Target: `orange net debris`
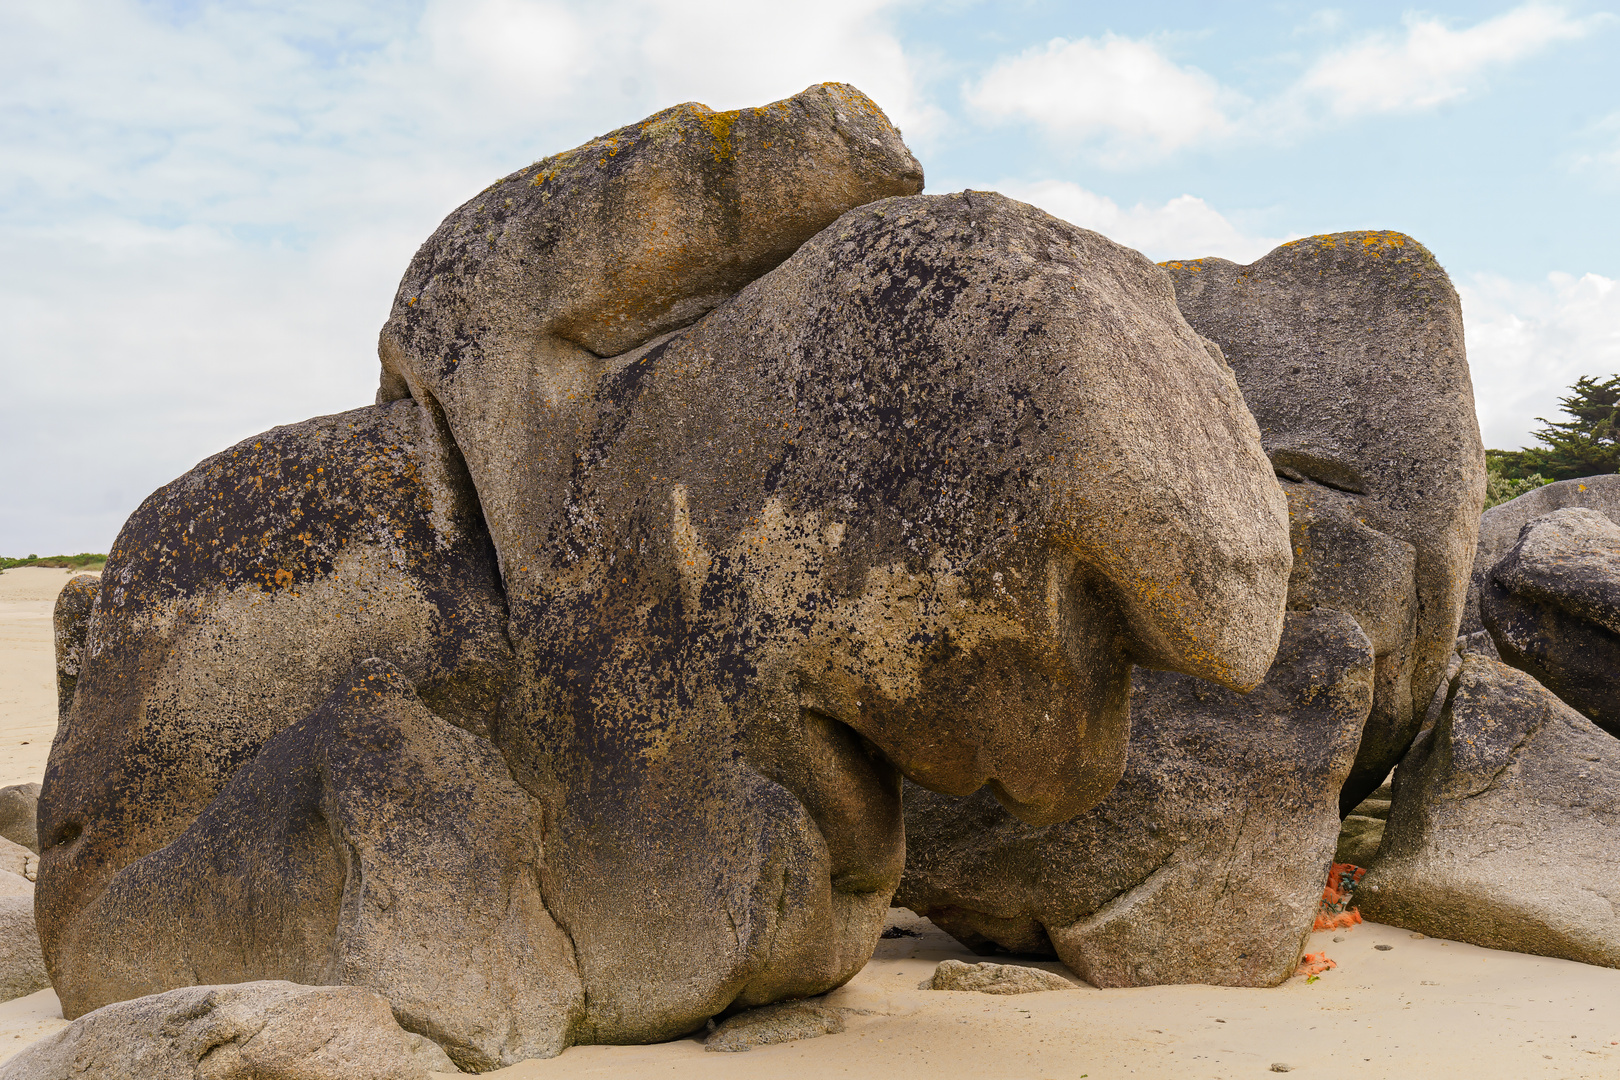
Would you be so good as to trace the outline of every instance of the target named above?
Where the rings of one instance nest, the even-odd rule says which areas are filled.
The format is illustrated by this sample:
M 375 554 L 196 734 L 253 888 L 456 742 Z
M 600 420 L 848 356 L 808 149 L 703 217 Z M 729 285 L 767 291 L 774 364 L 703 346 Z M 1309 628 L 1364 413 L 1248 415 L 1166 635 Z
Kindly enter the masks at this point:
M 1336 967 L 1336 962 L 1327 957 L 1324 951 L 1312 954 L 1308 953 L 1303 956 L 1296 971 L 1296 976 L 1315 976 Z
M 1362 922 L 1359 911 L 1350 905 L 1356 886 L 1365 874 L 1365 869 L 1349 864 L 1333 863 L 1330 868 L 1313 930 L 1318 931 L 1349 928 Z

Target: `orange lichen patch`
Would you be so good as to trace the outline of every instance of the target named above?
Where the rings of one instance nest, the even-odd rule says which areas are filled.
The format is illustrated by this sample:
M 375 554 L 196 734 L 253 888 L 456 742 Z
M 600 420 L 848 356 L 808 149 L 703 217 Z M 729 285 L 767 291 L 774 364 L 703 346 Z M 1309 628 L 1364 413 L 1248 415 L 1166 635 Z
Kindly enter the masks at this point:
M 1318 931 L 1350 928 L 1363 922 L 1358 910 L 1349 905 L 1357 884 L 1366 873 L 1365 869 L 1349 864 L 1332 863 L 1312 930 Z
M 1302 957 L 1294 975 L 1310 977 L 1317 976 L 1336 967 L 1336 962 L 1326 956 L 1325 951 L 1312 954 L 1308 953 Z

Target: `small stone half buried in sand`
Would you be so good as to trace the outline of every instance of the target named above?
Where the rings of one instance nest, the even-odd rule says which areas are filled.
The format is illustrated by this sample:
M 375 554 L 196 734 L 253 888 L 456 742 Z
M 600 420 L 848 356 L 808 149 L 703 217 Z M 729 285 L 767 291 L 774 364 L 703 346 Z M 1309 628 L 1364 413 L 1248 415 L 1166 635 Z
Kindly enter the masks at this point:
M 1073 984 L 1058 974 L 1037 968 L 989 963 L 969 964 L 949 958 L 938 965 L 933 976 L 919 984 L 919 989 L 962 991 L 971 991 L 1002 995 L 1073 989 Z
M 721 1022 L 705 1041 L 705 1050 L 719 1052 L 746 1052 L 756 1047 L 844 1032 L 846 1026 L 839 1010 L 810 1001 L 793 1001 L 748 1010 L 734 1015 Z

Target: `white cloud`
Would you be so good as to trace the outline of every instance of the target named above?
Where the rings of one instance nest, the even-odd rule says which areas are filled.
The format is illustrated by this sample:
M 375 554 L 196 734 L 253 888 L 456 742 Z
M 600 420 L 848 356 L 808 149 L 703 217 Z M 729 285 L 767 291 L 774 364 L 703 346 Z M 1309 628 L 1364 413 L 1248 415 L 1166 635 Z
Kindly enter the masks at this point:
M 1620 281 L 1590 273 L 1580 277 L 1554 272 L 1543 282 L 1520 282 L 1493 275 L 1476 275 L 1458 285 L 1464 309 L 1467 343 L 1478 413 L 1486 446 L 1510 450 L 1531 443 L 1537 417 L 1560 419 L 1558 400 L 1579 376 L 1605 376 L 1620 373 Z
M 680 100 L 701 100 L 719 109 L 768 102 L 825 79 L 850 80 L 872 95 L 915 140 L 939 122 L 886 20 L 887 3 L 827 0 L 810 20 L 798 12 L 725 0 L 699 11 L 677 0 L 429 0 L 423 7 L 367 0 L 188 5 L 178 10 L 133 0 L 59 0 L 9 8 L 0 53 L 0 335 L 0 456 L 9 466 L 0 494 L 0 552 L 105 549 L 124 518 L 146 494 L 232 441 L 280 423 L 369 403 L 376 380 L 375 336 L 409 255 L 450 209 L 501 174 Z
M 1157 207 L 1140 203 L 1125 209 L 1112 200 L 1068 181 L 1050 180 L 1029 183 L 1006 179 L 993 187 L 1006 195 L 1030 203 L 1068 222 L 1098 232 L 1158 260 L 1215 256 L 1242 263 L 1252 262 L 1297 233 L 1278 237 L 1263 237 L 1247 234 L 1202 199 L 1185 193 Z
M 1171 151 L 1233 133 L 1235 126 L 1226 111 L 1238 100 L 1202 70 L 1176 65 L 1151 42 L 1107 35 L 1099 39 L 1058 40 L 997 61 L 977 83 L 964 87 L 965 100 L 989 119 L 1030 121 L 1056 137 L 1103 140 L 1118 157 Z
M 1298 89 L 1325 98 L 1332 113 L 1343 116 L 1367 113 L 1425 109 L 1460 97 L 1479 86 L 1487 70 L 1528 57 L 1554 43 L 1583 37 L 1598 24 L 1598 18 L 1576 19 L 1558 7 L 1531 2 L 1463 30 L 1451 30 L 1440 19 L 1406 15 L 1404 36 L 1377 34 L 1320 58 L 1301 78 Z

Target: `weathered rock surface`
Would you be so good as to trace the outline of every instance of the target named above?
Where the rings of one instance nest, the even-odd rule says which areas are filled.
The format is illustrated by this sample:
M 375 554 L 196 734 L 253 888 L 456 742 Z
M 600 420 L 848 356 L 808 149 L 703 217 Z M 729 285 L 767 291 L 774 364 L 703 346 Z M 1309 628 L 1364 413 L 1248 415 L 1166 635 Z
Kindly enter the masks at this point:
M 464 1066 L 555 1052 L 569 1043 L 650 1041 L 694 1032 L 725 1011 L 820 995 L 849 979 L 870 956 L 903 865 L 900 776 L 958 795 L 984 788 L 1028 822 L 1059 821 L 1103 798 L 1123 769 L 1129 670 L 1138 661 L 1247 689 L 1264 676 L 1277 646 L 1290 567 L 1286 504 L 1231 373 L 1184 322 L 1165 273 L 1130 250 L 994 194 L 880 198 L 921 185 L 912 159 L 877 110 L 849 88 L 824 87 L 763 110 L 718 115 L 683 107 L 513 177 L 455 213 L 412 262 L 381 342 L 385 405 L 273 432 L 208 463 L 148 501 L 116 543 L 89 625 L 86 660 L 42 796 L 41 928 L 65 1007 L 76 1009 L 178 980 L 280 977 L 375 986 L 407 1026 L 431 1034 Z M 388 683 L 367 707 L 360 679 Z
M 404 1027 L 431 1036 L 460 1064 L 479 1071 L 560 1052 L 582 1008 L 582 992 L 567 940 L 549 917 L 539 892 L 538 833 L 530 805 L 492 744 L 431 714 L 396 667 L 369 659 L 318 710 L 273 736 L 178 839 L 121 870 L 55 946 L 59 955 L 100 958 L 94 973 L 75 962 L 71 983 L 57 983 L 66 1016 L 193 982 L 230 983 L 291 976 L 304 983 L 364 985 L 386 996 Z
M 1055 973 L 1027 966 L 990 963 L 969 964 L 948 958 L 939 964 L 931 977 L 919 985 L 919 989 L 976 992 L 998 995 L 1008 995 L 1059 990 L 1070 990 L 1074 988 L 1068 980 Z
M 1105 800 L 1074 820 L 1040 830 L 1016 821 L 984 794 L 961 800 L 908 788 L 906 814 L 909 863 L 896 899 L 975 949 L 1058 956 L 1081 977 L 1101 987 L 1193 982 L 1235 985 L 1276 985 L 1291 975 L 1314 918 L 1339 829 L 1338 788 L 1349 768 L 1375 687 L 1371 644 L 1354 619 L 1341 611 L 1290 612 L 1276 661 L 1262 686 L 1245 696 L 1184 675 L 1136 670 L 1131 698 L 1132 736 L 1124 777 Z
M 405 1032 L 395 1023 L 385 999 L 359 987 L 311 987 L 280 981 L 264 981 L 228 986 L 195 986 L 107 1006 L 85 1015 L 66 1028 L 26 1048 L 0 1068 L 0 1080 L 77 1080 L 82 1077 L 152 1080 L 426 1080 L 430 1071 L 454 1072 L 455 1066 L 430 1040 Z
M 53 614 L 59 712 L 59 720 L 66 718 L 70 709 L 78 677 L 82 669 L 90 618 L 101 581 L 98 575 L 82 574 L 70 578 L 58 595 Z
M 1342 816 L 1382 783 L 1416 735 L 1448 663 L 1465 597 L 1485 483 L 1484 458 L 1465 353 L 1460 302 L 1444 270 L 1423 245 L 1397 232 L 1351 232 L 1294 240 L 1247 267 L 1214 258 L 1167 262 L 1181 308 L 1194 329 L 1220 346 L 1262 431 L 1265 447 L 1288 489 L 1293 513 L 1329 513 L 1341 535 L 1314 554 L 1297 550 L 1291 608 L 1323 603 L 1355 614 L 1376 647 L 1378 693 L 1340 803 Z
M 1602 513 L 1612 521 L 1620 524 L 1620 474 L 1604 474 L 1552 483 L 1486 510 L 1481 516 L 1479 535 L 1472 568 L 1468 595 L 1459 632 L 1464 637 L 1485 633 L 1479 612 L 1481 587 L 1490 571 L 1518 542 L 1522 528 L 1532 520 L 1561 509 L 1584 508 Z
M 715 1052 L 745 1052 L 757 1047 L 839 1033 L 845 1031 L 845 1021 L 839 1011 L 814 1001 L 794 1001 L 750 1009 L 727 1018 L 705 1039 L 705 1050 Z
M 22 878 L 31 883 L 37 875 L 38 857 L 33 851 L 4 838 L 0 838 L 0 872 L 5 872 Z
M 40 785 L 36 783 L 26 783 L 0 788 L 0 837 L 37 853 L 39 849 L 36 820 Z
M 457 462 L 424 445 L 424 411 L 413 402 L 398 402 L 276 429 L 216 456 L 153 495 L 131 516 L 114 545 L 90 623 L 73 705 L 58 731 L 41 793 L 40 931 L 68 1018 L 111 999 L 97 993 L 108 957 L 70 946 L 113 874 L 179 837 L 274 734 L 311 714 L 366 657 L 394 662 L 436 713 L 473 731 L 485 731 L 504 689 L 511 656 L 500 584 L 474 499 Z
M 1620 966 L 1620 882 L 1615 873 L 1615 853 L 1620 850 L 1620 744 L 1524 672 L 1472 655 L 1464 663 L 1441 720 L 1415 744 L 1396 772 L 1393 803 L 1380 852 L 1356 893 L 1362 916 L 1445 939 L 1614 967 Z
M 35 927 L 33 889 L 29 888 L 26 892 L 13 891 L 10 895 L 0 895 L 0 1002 L 36 992 L 51 985 Z
M 1485 576 L 1480 589 L 1480 615 L 1502 660 L 1531 674 L 1569 704 L 1610 733 L 1620 738 L 1620 524 L 1592 509 L 1570 507 L 1533 519 L 1524 526 L 1518 541 Z

